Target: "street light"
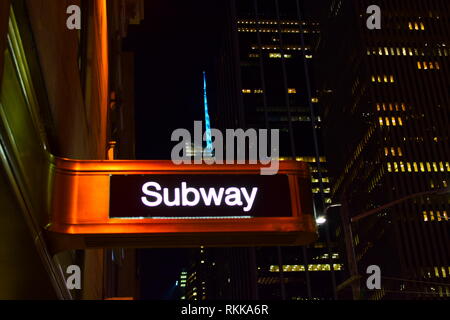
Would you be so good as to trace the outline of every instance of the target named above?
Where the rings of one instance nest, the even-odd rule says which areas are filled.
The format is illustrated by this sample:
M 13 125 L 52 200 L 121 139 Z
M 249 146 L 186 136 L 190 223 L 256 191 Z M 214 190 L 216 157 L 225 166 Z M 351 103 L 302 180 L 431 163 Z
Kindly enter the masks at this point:
M 323 216 L 321 216 L 316 219 L 316 223 L 319 225 L 323 224 L 327 221 L 325 217 Z
M 326 245 L 328 249 L 328 256 L 330 267 L 332 284 L 333 294 L 333 299 L 337 301 L 337 294 L 336 279 L 335 277 L 333 261 L 331 247 L 331 242 L 330 238 L 329 225 L 325 225 L 324 228 L 326 239 Z M 332 204 L 330 205 L 325 207 L 322 216 L 317 217 L 315 222 L 319 225 L 321 225 L 325 224 L 328 210 L 333 207 L 338 207 L 342 205 L 340 204 Z
M 341 204 L 334 204 L 327 206 L 324 210 L 323 215 L 320 216 L 316 218 L 316 223 L 319 225 L 324 224 L 327 220 L 327 213 L 328 209 L 335 207 L 339 207 L 343 205 Z

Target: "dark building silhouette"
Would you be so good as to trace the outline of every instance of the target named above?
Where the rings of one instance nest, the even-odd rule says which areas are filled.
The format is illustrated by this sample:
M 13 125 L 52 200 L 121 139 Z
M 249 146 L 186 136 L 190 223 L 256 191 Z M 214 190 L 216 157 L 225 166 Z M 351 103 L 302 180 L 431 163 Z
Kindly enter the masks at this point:
M 449 67 L 450 44 L 449 5 L 448 1 L 381 1 L 329 1 L 324 17 L 322 39 L 320 45 L 320 99 L 324 107 L 325 143 L 331 172 L 333 201 L 343 203 L 343 225 L 347 225 L 348 218 L 409 195 L 448 187 L 450 171 L 449 124 L 450 98 L 448 89 L 450 84 Z M 351 224 L 357 269 L 348 275 L 365 275 L 367 266 L 378 265 L 382 273 L 382 290 L 367 291 L 364 280 L 356 284 L 361 298 L 370 299 L 418 299 L 450 297 L 449 199 L 448 195 L 429 195 L 408 200 Z M 368 30 L 366 8 L 373 4 L 381 6 L 382 30 Z M 342 240 L 344 249 L 344 230 L 337 227 L 336 232 Z M 342 296 L 349 297 L 349 287 L 344 286 L 340 292 Z
M 230 1 L 226 9 L 221 53 L 217 58 L 217 108 L 213 109 L 212 126 L 222 129 L 231 128 L 280 129 L 280 160 L 295 159 L 310 163 L 316 215 L 323 215 L 326 207 L 331 204 L 330 191 L 326 160 L 320 139 L 322 123 L 320 103 L 312 84 L 314 49 L 320 37 L 320 27 L 303 2 L 291 1 Z M 334 285 L 343 268 L 342 261 L 331 238 L 327 240 L 326 233 L 328 225 L 319 228 L 320 238 L 316 243 L 303 247 L 232 248 L 228 249 L 200 249 L 207 258 L 193 260 L 189 269 L 204 277 L 202 281 L 220 291 L 207 290 L 205 299 L 268 299 L 273 300 L 334 299 Z M 199 299 L 204 296 L 187 294 L 186 299 Z

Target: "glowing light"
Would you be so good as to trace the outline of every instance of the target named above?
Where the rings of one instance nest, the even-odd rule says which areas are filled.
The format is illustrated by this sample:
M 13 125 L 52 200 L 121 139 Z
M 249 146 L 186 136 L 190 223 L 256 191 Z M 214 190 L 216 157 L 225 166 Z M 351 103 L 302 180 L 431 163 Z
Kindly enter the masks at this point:
M 212 148 L 213 150 L 211 131 L 210 120 L 208 108 L 207 92 L 206 77 L 206 73 L 204 70 L 203 74 L 204 92 L 204 103 L 205 121 L 206 131 L 205 129 L 206 135 L 206 144 L 207 142 L 206 152 L 209 156 L 212 152 Z
M 326 218 L 324 217 L 318 217 L 316 220 L 316 222 L 318 225 L 323 224 L 326 222 Z

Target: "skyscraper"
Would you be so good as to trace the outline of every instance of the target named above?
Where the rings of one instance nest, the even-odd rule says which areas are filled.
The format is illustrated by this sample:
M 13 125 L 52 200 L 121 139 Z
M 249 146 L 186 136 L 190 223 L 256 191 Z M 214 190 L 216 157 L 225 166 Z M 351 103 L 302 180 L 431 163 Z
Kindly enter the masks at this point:
M 381 9 L 381 30 L 369 30 L 365 24 L 369 16 L 366 11 L 373 1 L 329 1 L 324 21 L 324 32 L 320 47 L 321 85 L 320 99 L 324 106 L 324 120 L 326 148 L 331 169 L 333 201 L 343 203 L 343 224 L 348 226 L 348 218 L 410 195 L 430 191 L 427 196 L 415 197 L 351 224 L 357 269 L 353 273 L 365 274 L 368 265 L 378 265 L 382 270 L 382 290 L 369 291 L 361 281 L 361 297 L 370 299 L 391 298 L 400 299 L 450 297 L 449 195 L 432 195 L 432 191 L 448 187 L 450 171 L 449 127 L 450 97 L 448 89 L 450 85 L 449 67 L 450 43 L 449 6 L 447 1 L 434 0 L 430 1 L 380 1 L 376 3 Z M 342 237 L 345 230 L 337 228 L 336 233 Z M 348 292 L 348 287 L 341 290 L 342 295 Z
M 295 159 L 310 163 L 313 192 L 315 196 L 316 214 L 320 216 L 331 202 L 326 160 L 322 149 L 320 137 L 321 121 L 319 102 L 311 83 L 311 72 L 313 57 L 313 46 L 317 43 L 320 32 L 319 24 L 311 18 L 302 18 L 307 14 L 302 3 L 295 1 L 229 1 L 226 14 L 227 20 L 223 27 L 225 31 L 222 43 L 222 53 L 217 60 L 218 90 L 217 108 L 214 116 L 215 126 L 223 130 L 227 128 L 280 129 L 280 160 Z M 334 284 L 344 266 L 330 239 L 326 237 L 326 229 L 320 228 L 320 240 L 309 247 L 206 249 L 214 260 L 202 263 L 201 268 L 208 267 L 213 261 L 221 271 L 213 274 L 222 274 L 223 288 L 230 288 L 222 298 L 241 299 L 329 299 L 334 297 Z

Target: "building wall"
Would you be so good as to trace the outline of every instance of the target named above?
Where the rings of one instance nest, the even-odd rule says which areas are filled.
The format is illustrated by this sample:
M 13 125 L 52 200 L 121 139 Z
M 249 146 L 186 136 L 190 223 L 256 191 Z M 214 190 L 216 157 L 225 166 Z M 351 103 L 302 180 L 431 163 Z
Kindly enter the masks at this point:
M 6 47 L 6 41 L 7 30 L 9 18 L 9 11 L 8 9 L 10 5 L 9 0 L 4 0 L 0 5 L 0 79 L 1 79 L 3 71 L 3 57 L 4 51 Z
M 365 12 L 371 1 L 330 2 L 331 9 L 327 19 L 327 38 L 322 40 L 322 100 L 326 105 L 325 115 L 326 137 L 329 159 L 332 164 L 333 186 L 332 190 L 335 201 L 347 201 L 350 217 L 413 193 L 440 189 L 448 186 L 450 170 L 449 163 L 450 158 L 448 124 L 450 107 L 449 84 L 449 42 L 450 38 L 448 3 L 441 1 L 398 1 L 378 1 L 382 11 L 382 30 L 367 30 Z M 354 242 L 359 271 L 363 273 L 368 265 L 375 264 L 380 266 L 386 278 L 393 277 L 397 280 L 385 280 L 385 298 L 446 297 L 450 293 L 448 285 L 449 243 L 449 201 L 447 196 L 435 197 L 430 196 L 407 201 L 354 224 Z M 373 293 L 363 291 L 363 297 L 370 298 Z
M 9 293 L 3 297 L 16 298 L 39 297 L 39 291 L 43 298 L 80 298 L 103 299 L 103 250 L 95 250 L 88 253 L 68 251 L 55 255 L 43 234 L 43 229 L 49 222 L 48 212 L 50 165 L 51 155 L 81 159 L 105 159 L 107 140 L 107 116 L 109 99 L 108 40 L 106 1 L 22 1 L 12 2 L 13 14 L 8 32 L 11 40 L 6 53 L 7 60 L 1 59 L 2 66 L 8 68 L 3 77 L 1 95 L 1 135 L 2 163 L 7 170 L 11 193 L 9 198 L 2 198 L 1 207 L 6 208 L 16 203 L 12 224 L 19 230 L 29 230 L 28 237 L 35 240 L 26 242 L 26 233 L 16 240 L 24 245 L 14 259 L 8 256 L 9 251 L 2 251 L 2 261 L 9 261 L 2 268 L 15 268 L 22 276 L 14 281 L 1 282 L 1 293 Z M 69 292 L 65 285 L 66 267 L 71 264 L 79 264 L 85 278 L 82 290 Z M 81 5 L 84 16 L 81 32 L 66 29 L 66 8 L 73 4 Z M 38 282 L 30 282 L 24 287 L 24 280 L 43 270 L 49 275 Z M 13 245 L 11 233 L 2 233 L 6 244 Z M 18 290 L 3 290 L 7 286 L 14 285 L 15 281 Z M 4 20 L 2 20 L 1 39 L 4 40 Z M 29 260 L 19 259 L 28 252 Z M 13 212 L 2 211 L 2 218 Z M 3 7 L 7 2 L 2 1 L 2 15 L 6 12 Z M 53 294 L 47 292 L 53 286 Z
M 218 63 L 219 75 L 219 102 L 217 115 L 215 121 L 221 129 L 232 128 L 280 129 L 280 161 L 292 159 L 309 162 L 312 175 L 311 180 L 317 214 L 323 213 L 324 206 L 331 204 L 329 179 L 327 173 L 327 160 L 324 155 L 320 137 L 322 122 L 320 102 L 313 87 L 308 90 L 308 81 L 312 84 L 313 74 L 314 48 L 320 36 L 320 26 L 301 5 L 300 9 L 305 18 L 299 18 L 295 1 L 264 1 L 245 0 L 230 2 L 228 20 L 223 27 L 227 31 L 222 43 L 223 51 Z M 308 299 L 313 298 L 328 299 L 333 297 L 333 286 L 330 272 L 324 269 L 319 272 L 310 272 L 308 265 L 321 265 L 340 264 L 341 256 L 333 261 L 327 258 L 317 259 L 328 252 L 325 229 L 321 227 L 319 243 L 301 248 L 251 248 L 246 251 L 234 249 L 225 252 L 231 262 L 230 270 L 233 299 L 282 299 Z M 314 127 L 318 139 L 314 141 L 312 111 L 315 115 Z M 307 272 L 290 268 L 294 265 L 304 266 Z M 308 67 L 309 75 L 305 74 L 305 63 Z M 335 252 L 334 245 L 328 256 Z M 240 281 L 241 277 L 247 278 L 247 282 Z M 279 266 L 277 272 L 271 266 Z M 335 274 L 339 274 L 341 269 L 337 269 Z
M 69 30 L 66 26 L 66 21 L 69 16 L 65 13 L 68 6 L 74 4 L 80 5 L 80 1 L 53 1 L 50 6 L 48 1 L 36 1 L 28 0 L 26 3 L 41 68 L 47 91 L 47 95 L 54 125 L 57 144 L 58 155 L 70 158 L 87 159 L 106 159 L 106 127 L 108 100 L 108 39 L 106 1 L 100 0 L 86 2 L 87 6 L 82 8 L 84 14 L 89 14 L 88 24 L 81 26 L 87 30 L 86 39 L 79 40 L 78 30 Z M 80 45 L 87 45 L 87 53 L 89 58 L 81 62 L 82 66 L 79 66 L 79 55 Z M 85 72 L 80 72 L 83 67 Z

